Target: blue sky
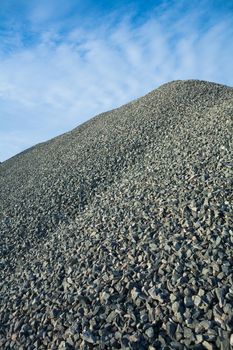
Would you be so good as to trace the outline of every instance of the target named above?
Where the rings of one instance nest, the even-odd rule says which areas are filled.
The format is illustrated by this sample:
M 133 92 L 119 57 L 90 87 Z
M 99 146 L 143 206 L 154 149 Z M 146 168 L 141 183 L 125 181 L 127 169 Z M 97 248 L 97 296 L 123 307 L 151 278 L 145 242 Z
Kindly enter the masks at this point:
M 1 0 L 0 8 L 0 160 L 2 161 L 35 144 L 46 140 L 71 129 L 97 114 L 119 106 L 152 90 L 166 82 L 177 79 L 200 79 L 213 81 L 233 86 L 233 1 L 201 1 L 139 1 L 49 0 Z

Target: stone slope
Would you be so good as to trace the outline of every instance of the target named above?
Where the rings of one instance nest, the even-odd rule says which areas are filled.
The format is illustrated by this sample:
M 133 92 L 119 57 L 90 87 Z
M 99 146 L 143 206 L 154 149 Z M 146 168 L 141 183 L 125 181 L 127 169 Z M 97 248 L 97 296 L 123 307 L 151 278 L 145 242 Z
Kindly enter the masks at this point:
M 194 80 L 173 82 L 164 85 L 145 96 L 124 106 L 96 117 L 72 131 L 26 151 L 0 164 L 1 267 L 2 271 L 0 320 L 3 325 L 0 343 L 2 348 L 63 349 L 95 348 L 100 349 L 154 349 L 219 349 L 229 349 L 233 323 L 232 305 L 233 297 L 232 256 L 233 240 L 230 213 L 232 209 L 232 141 L 233 89 L 217 84 Z

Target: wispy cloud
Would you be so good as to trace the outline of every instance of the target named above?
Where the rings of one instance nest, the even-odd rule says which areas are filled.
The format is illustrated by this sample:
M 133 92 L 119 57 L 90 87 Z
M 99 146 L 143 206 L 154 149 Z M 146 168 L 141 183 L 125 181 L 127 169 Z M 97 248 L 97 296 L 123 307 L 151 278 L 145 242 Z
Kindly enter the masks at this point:
M 81 25 L 80 20 L 68 30 L 59 30 L 59 18 L 53 24 L 36 34 L 32 32 L 30 46 L 21 33 L 10 35 L 10 40 L 15 40 L 15 50 L 11 51 L 1 50 L 0 59 L 0 105 L 1 111 L 0 158 L 5 159 L 27 147 L 63 132 L 67 131 L 96 114 L 118 106 L 144 94 L 170 80 L 194 78 L 219 82 L 224 84 L 233 85 L 233 80 L 230 74 L 233 70 L 233 46 L 232 42 L 233 32 L 233 17 L 227 13 L 216 21 L 215 17 L 207 23 L 203 23 L 203 16 L 208 14 L 208 7 L 197 8 L 183 13 L 178 6 L 170 9 L 164 5 L 160 11 L 153 11 L 141 21 L 135 21 L 133 12 L 116 21 L 117 11 L 95 27 Z M 30 22 L 37 26 L 40 21 L 50 21 L 52 14 L 51 8 L 43 4 L 40 8 L 29 12 Z

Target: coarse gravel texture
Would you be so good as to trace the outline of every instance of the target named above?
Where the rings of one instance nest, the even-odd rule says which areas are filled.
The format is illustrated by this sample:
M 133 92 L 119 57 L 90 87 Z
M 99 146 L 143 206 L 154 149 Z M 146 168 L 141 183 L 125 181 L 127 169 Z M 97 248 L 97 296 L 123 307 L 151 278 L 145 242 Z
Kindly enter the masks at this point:
M 38 145 L 0 164 L 0 232 L 1 236 L 0 287 L 0 349 L 140 349 L 209 349 L 229 350 L 233 348 L 233 246 L 232 211 L 233 165 L 232 149 L 233 121 L 233 88 L 202 81 L 171 81 L 145 96 L 117 109 L 101 114 L 70 132 Z

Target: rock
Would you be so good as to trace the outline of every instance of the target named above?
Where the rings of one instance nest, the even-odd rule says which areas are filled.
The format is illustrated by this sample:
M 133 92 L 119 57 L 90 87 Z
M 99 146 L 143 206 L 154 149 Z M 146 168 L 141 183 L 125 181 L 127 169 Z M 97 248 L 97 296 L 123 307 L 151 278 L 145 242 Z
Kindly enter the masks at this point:
M 221 237 L 217 237 L 217 238 L 214 245 L 216 248 L 221 242 Z
M 167 322 L 166 326 L 167 332 L 169 336 L 169 337 L 173 338 L 174 335 L 176 331 L 176 324 L 173 322 L 169 322 L 171 321 Z
M 157 294 L 156 289 L 157 288 L 153 287 L 148 290 L 149 295 L 153 298 L 151 299 L 156 299 L 157 298 Z
M 15 334 L 12 334 L 11 339 L 14 343 L 15 342 L 17 338 L 17 333 L 13 333 Z M 3 345 L 3 344 L 2 343 L 2 345 Z
M 107 320 L 108 323 L 110 323 L 115 319 L 117 315 L 115 311 L 111 311 L 106 320 Z
M 59 315 L 59 310 L 57 308 L 53 308 L 51 311 L 51 318 L 57 318 Z
M 198 333 L 202 333 L 200 332 L 207 331 L 209 328 L 210 330 L 211 324 L 211 322 L 207 320 L 204 320 L 196 324 L 195 328 L 195 332 Z
M 94 335 L 89 331 L 84 331 L 81 335 L 83 340 L 89 343 L 94 344 L 96 343 L 96 339 Z
M 221 349 L 219 350 L 227 349 L 225 350 L 230 350 L 230 333 L 226 331 L 221 330 L 223 329 L 218 329 L 219 338 L 218 336 L 216 343 L 216 345 Z
M 116 340 L 121 339 L 122 335 L 122 333 L 118 331 L 116 332 L 115 333 L 115 338 L 118 339 Z
M 17 320 L 14 326 L 14 332 L 16 332 L 20 330 L 22 326 L 24 321 L 22 317 L 20 320 Z
M 203 335 L 201 334 L 197 334 L 196 337 L 196 342 L 198 343 L 202 343 L 203 339 Z
M 184 327 L 183 330 L 184 338 L 187 338 L 191 340 L 193 337 L 193 333 L 191 329 L 187 327 Z
M 178 324 L 175 334 L 175 337 L 177 341 L 181 340 L 183 337 L 183 328 Z
M 225 295 L 224 290 L 223 288 L 216 288 L 215 290 L 217 297 L 219 301 L 219 305 L 222 309 L 224 302 L 224 293 Z
M 230 345 L 233 346 L 233 334 L 231 334 L 230 339 Z
M 187 297 L 187 295 L 184 299 L 184 305 L 189 308 L 193 307 L 193 304 L 192 297 Z
M 135 300 L 139 297 L 140 293 L 140 291 L 138 289 L 134 287 L 131 291 L 131 295 L 133 299 L 134 300 Z
M 146 334 L 148 338 L 153 338 L 154 336 L 154 331 L 153 327 L 150 327 L 146 329 L 145 334 Z
M 196 307 L 199 307 L 201 305 L 202 301 L 202 300 L 197 294 L 194 298 L 194 303 Z
M 183 350 L 183 348 L 184 348 L 182 344 L 176 341 L 172 341 L 170 345 L 171 345 L 172 349 L 179 350 Z
M 156 300 L 161 303 L 162 303 L 166 300 L 167 294 L 166 294 L 160 290 L 155 288 L 156 287 L 152 287 L 152 288 L 148 290 L 149 295 L 155 300 Z
M 181 247 L 181 245 L 177 242 L 175 242 L 174 245 L 175 250 L 178 251 Z
M 172 293 L 170 295 L 170 300 L 172 303 L 176 301 L 177 300 L 177 296 Z
M 201 287 L 198 291 L 198 295 L 199 297 L 203 297 L 206 293 L 205 292 Z
M 150 250 L 155 251 L 157 250 L 157 245 L 153 243 L 151 243 L 149 244 Z
M 59 344 L 58 349 L 59 350 L 68 350 L 72 349 L 70 345 L 70 344 L 65 341 L 63 341 Z
M 210 343 L 206 341 L 203 341 L 202 344 L 203 345 L 205 349 L 210 350 L 214 350 L 213 344 Z
M 180 302 L 176 301 L 172 304 L 172 310 L 174 313 L 175 314 L 179 313 L 180 312 L 182 308 Z

